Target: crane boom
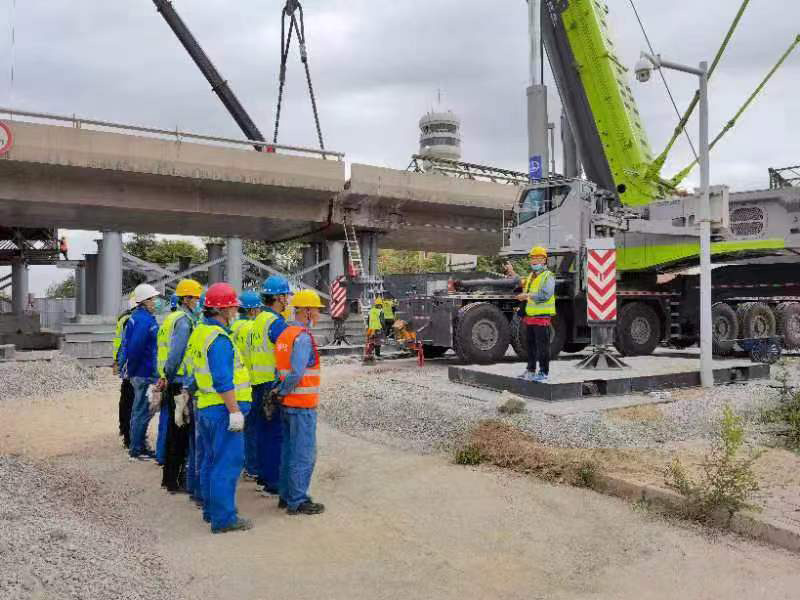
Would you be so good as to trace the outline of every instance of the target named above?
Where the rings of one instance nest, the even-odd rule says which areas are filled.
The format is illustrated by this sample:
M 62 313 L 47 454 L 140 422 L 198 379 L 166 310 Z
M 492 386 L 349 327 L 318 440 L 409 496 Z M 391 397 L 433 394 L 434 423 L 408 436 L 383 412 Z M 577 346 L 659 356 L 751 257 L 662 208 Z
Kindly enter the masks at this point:
M 199 44 L 194 36 L 175 9 L 170 0 L 152 0 L 155 6 L 211 86 L 246 137 L 250 140 L 263 142 L 265 139 L 226 81 L 221 75 Z M 261 151 L 261 146 L 256 146 L 256 150 Z

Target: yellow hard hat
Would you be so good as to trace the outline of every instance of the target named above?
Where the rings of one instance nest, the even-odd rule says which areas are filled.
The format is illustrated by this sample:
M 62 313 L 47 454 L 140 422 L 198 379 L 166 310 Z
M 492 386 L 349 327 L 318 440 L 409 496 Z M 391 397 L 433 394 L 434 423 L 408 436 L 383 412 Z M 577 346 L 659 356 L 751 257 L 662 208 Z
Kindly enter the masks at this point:
M 290 301 L 290 306 L 297 308 L 321 308 L 324 306 L 319 295 L 316 291 L 309 289 L 302 289 L 293 295 Z
M 384 302 L 382 297 L 377 297 L 374 302 L 375 305 L 382 305 L 383 303 Z
M 529 257 L 532 257 L 537 256 L 547 258 L 547 251 L 544 247 L 538 246 L 532 248 L 529 254 Z
M 191 279 L 182 279 L 177 285 L 175 295 L 179 297 L 184 297 L 188 296 L 193 297 L 200 297 L 203 292 L 203 287 L 198 281 Z

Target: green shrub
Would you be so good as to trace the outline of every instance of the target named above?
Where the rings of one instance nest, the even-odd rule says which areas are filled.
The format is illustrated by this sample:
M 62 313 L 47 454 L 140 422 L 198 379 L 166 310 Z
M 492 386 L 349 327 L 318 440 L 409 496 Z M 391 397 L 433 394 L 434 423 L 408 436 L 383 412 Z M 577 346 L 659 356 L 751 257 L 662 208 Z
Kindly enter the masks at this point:
M 473 445 L 468 444 L 456 450 L 455 460 L 456 464 L 465 465 L 476 465 L 481 463 L 484 461 L 484 457 L 480 449 Z

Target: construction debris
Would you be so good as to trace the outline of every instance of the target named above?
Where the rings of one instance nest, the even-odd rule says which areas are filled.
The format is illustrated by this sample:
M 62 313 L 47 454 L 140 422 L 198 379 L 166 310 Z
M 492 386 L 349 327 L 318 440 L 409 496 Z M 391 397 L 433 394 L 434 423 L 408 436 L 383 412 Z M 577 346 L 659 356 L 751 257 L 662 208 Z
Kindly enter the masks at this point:
M 0 388 L 0 403 L 15 397 L 36 397 L 49 396 L 71 390 L 92 388 L 96 386 L 108 377 L 112 377 L 110 369 L 94 369 L 81 366 L 76 359 L 64 356 L 60 356 L 48 361 L 12 362 L 0 363 L 0 380 L 2 384 Z

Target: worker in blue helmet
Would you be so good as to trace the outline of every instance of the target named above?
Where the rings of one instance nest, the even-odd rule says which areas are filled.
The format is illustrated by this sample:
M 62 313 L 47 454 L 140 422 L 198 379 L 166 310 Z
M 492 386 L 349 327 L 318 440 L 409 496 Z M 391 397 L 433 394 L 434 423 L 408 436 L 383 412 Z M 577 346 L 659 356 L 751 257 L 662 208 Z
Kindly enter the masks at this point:
M 264 308 L 253 323 L 248 339 L 249 353 L 251 360 L 251 382 L 253 393 L 253 409 L 251 418 L 255 425 L 256 437 L 256 469 L 257 483 L 263 487 L 265 494 L 277 494 L 282 440 L 280 407 L 269 401 L 271 391 L 278 382 L 276 371 L 275 344 L 279 336 L 288 326 L 282 313 L 288 308 L 291 291 L 287 278 L 277 275 L 273 275 L 265 280 L 261 290 L 261 301 Z
M 261 311 L 262 307 L 260 294 L 255 290 L 245 290 L 239 297 L 239 315 L 238 320 L 234 322 L 231 328 L 233 341 L 240 353 L 248 371 L 252 371 L 251 364 L 251 356 L 247 342 L 254 321 Z M 256 454 L 256 433 L 253 421 L 255 411 L 251 411 L 245 419 L 244 441 L 245 451 L 245 458 L 244 471 L 246 478 L 257 479 Z
M 171 312 L 175 312 L 178 308 L 179 300 L 178 296 L 174 293 L 173 293 L 170 298 L 170 308 Z

